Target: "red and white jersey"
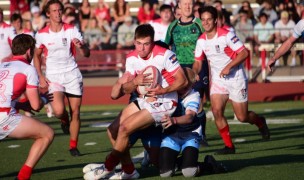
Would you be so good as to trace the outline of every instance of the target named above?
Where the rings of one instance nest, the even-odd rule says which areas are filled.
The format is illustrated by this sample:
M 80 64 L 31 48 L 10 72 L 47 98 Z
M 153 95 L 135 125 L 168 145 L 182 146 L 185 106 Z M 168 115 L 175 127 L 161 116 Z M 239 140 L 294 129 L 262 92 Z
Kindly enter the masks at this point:
M 9 25 L 4 22 L 0 25 L 0 62 L 5 58 L 11 55 L 12 54 L 11 47 L 12 41 L 15 36 L 16 36 L 16 32 L 14 28 L 10 25 Z
M 151 23 L 149 23 L 154 29 L 155 33 L 154 37 L 154 41 L 159 41 L 159 40 L 163 42 L 165 41 L 167 30 L 169 26 L 169 23 L 168 25 L 162 24 L 160 17 L 159 19 L 153 20 L 149 22 Z
M 234 33 L 225 29 L 221 28 L 217 28 L 217 33 L 212 39 L 208 39 L 206 33 L 202 34 L 197 41 L 195 52 L 195 60 L 202 61 L 206 55 L 209 62 L 211 73 L 212 79 L 220 79 L 220 72 L 236 57 L 237 53 L 241 52 L 245 48 L 243 44 Z M 247 79 L 244 70 L 242 63 L 240 65 L 235 67 L 231 69 L 229 75 L 227 75 L 226 80 L 234 80 Z
M 21 94 L 24 93 L 27 88 L 38 88 L 39 81 L 37 72 L 36 71 L 35 67 L 34 67 L 28 63 L 28 61 L 21 56 L 13 56 L 13 59 L 10 61 L 1 63 L 0 66 L 0 108 L 14 107 L 15 101 L 17 101 Z
M 23 33 L 22 31 L 23 34 L 27 34 L 33 37 L 34 37 L 34 32 L 28 29 L 23 29 Z
M 299 38 L 299 37 L 304 35 L 304 19 L 303 19 L 299 21 L 296 25 L 293 30 L 293 37 L 298 38 Z
M 171 51 L 162 47 L 155 45 L 152 51 L 151 57 L 148 59 L 143 59 L 139 57 L 136 51 L 132 51 L 132 52 L 128 54 L 126 61 L 126 71 L 130 72 L 131 74 L 136 76 L 136 75 L 141 73 L 146 67 L 152 65 L 156 67 L 158 69 L 162 76 L 162 81 L 160 85 L 164 88 L 165 88 L 174 82 L 174 78 L 173 75 L 179 70 L 180 66 L 175 54 Z M 172 98 L 172 100 L 177 101 L 177 94 L 176 92 L 172 92 L 165 95 L 165 97 Z
M 55 74 L 68 72 L 76 68 L 77 68 L 77 64 L 75 60 L 76 54 L 76 48 L 72 41 L 75 38 L 83 42 L 83 38 L 78 29 L 74 25 L 64 24 L 60 32 L 52 32 L 49 26 L 46 27 L 38 31 L 36 35 L 36 48 L 43 49 L 44 56 L 46 59 L 46 74 Z

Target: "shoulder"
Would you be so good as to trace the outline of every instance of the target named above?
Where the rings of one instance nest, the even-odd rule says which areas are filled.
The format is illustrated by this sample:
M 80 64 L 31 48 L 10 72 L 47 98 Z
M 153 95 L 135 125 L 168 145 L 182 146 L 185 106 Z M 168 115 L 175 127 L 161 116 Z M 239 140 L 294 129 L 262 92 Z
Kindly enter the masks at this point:
M 41 29 L 37 32 L 37 36 L 39 34 L 45 33 L 49 33 L 49 26 L 47 26 Z

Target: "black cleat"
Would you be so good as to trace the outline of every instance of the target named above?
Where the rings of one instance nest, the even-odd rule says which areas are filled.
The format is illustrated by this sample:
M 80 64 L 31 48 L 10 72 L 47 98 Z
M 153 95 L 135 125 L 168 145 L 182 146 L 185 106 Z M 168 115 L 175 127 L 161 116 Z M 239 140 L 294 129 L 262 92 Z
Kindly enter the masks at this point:
M 75 157 L 80 156 L 81 156 L 81 155 L 78 149 L 77 148 L 73 148 L 69 150 L 71 155 Z
M 265 117 L 261 117 L 262 120 L 261 120 L 263 124 L 263 127 L 259 128 L 259 131 L 262 136 L 262 139 L 265 140 L 269 140 L 270 138 L 270 134 L 266 121 Z
M 226 173 L 228 172 L 227 168 L 221 163 L 217 162 L 213 156 L 211 155 L 206 155 L 204 159 L 204 161 L 205 165 L 209 168 L 207 168 L 209 172 L 209 173 L 213 174 Z
M 222 155 L 231 154 L 235 154 L 235 147 L 234 146 L 231 148 L 230 148 L 226 146 L 222 149 L 220 149 L 215 152 L 216 155 Z
M 61 128 L 64 134 L 70 134 L 69 127 L 70 129 L 70 123 L 69 122 L 65 122 L 61 121 Z

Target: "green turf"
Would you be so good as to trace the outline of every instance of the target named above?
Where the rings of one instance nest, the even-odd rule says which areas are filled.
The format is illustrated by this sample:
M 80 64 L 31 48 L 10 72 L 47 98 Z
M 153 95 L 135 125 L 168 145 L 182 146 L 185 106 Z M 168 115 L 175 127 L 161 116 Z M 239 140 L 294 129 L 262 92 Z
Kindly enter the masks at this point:
M 298 119 L 302 121 L 294 124 L 270 124 L 271 134 L 271 141 L 263 142 L 255 126 L 249 125 L 230 125 L 231 134 L 234 140 L 239 139 L 245 139 L 245 142 L 235 143 L 236 149 L 236 154 L 223 156 L 218 155 L 214 157 L 228 167 L 229 172 L 225 174 L 208 175 L 204 176 L 209 179 L 289 179 L 303 179 L 304 175 L 304 102 L 300 101 L 290 101 L 286 102 L 260 103 L 250 103 L 250 109 L 254 110 L 269 119 Z M 82 167 L 88 163 L 104 161 L 105 157 L 111 149 L 110 145 L 105 132 L 105 128 L 96 128 L 90 127 L 91 124 L 103 121 L 110 121 L 114 119 L 118 112 L 124 106 L 83 106 L 81 116 L 82 121 L 81 132 L 79 142 L 79 148 L 83 156 L 79 157 L 71 157 L 68 151 L 68 146 L 69 136 L 63 134 L 61 130 L 59 121 L 54 118 L 48 119 L 44 113 L 37 114 L 36 117 L 44 121 L 54 128 L 56 134 L 53 142 L 48 151 L 35 168 L 32 178 L 38 180 L 42 179 L 59 180 L 82 179 Z M 0 142 L 0 180 L 5 179 L 14 179 L 20 168 L 24 162 L 32 142 L 31 140 L 21 140 L 5 139 Z M 211 154 L 216 150 L 223 147 L 223 143 L 219 136 L 213 121 L 207 121 L 207 134 L 210 147 L 204 148 L 200 148 L 200 159 L 202 162 L 204 155 Z M 136 164 L 142 178 L 156 179 L 160 179 L 156 168 L 152 167 L 144 170 L 140 169 L 140 165 Z M 135 155 L 143 151 L 140 141 L 136 143 L 131 153 Z M 226 111 L 227 119 L 233 119 L 233 115 L 230 104 Z M 182 179 L 183 177 L 179 172 L 173 179 Z M 96 142 L 96 145 L 86 146 L 84 144 L 90 142 Z M 20 148 L 7 148 L 11 145 L 20 145 Z

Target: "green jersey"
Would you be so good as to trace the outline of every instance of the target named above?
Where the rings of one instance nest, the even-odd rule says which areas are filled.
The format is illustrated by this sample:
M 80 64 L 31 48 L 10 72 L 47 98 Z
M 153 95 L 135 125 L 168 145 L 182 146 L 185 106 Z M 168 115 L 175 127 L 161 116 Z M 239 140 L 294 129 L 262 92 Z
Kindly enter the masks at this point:
M 194 17 L 192 21 L 185 23 L 181 22 L 180 20 L 176 20 L 171 23 L 168 28 L 166 36 L 165 43 L 171 46 L 171 50 L 175 52 L 178 60 L 181 65 L 192 65 L 194 62 L 194 53 L 197 40 L 199 37 L 204 31 L 202 24 L 200 19 Z

